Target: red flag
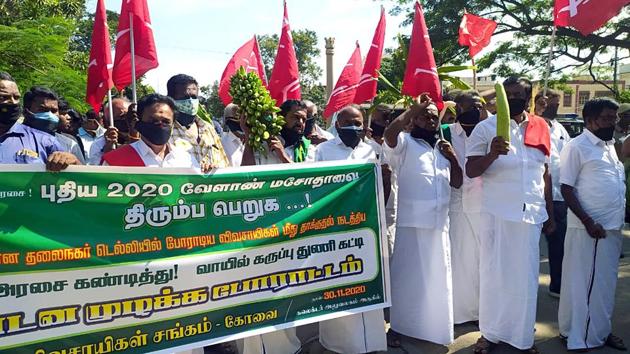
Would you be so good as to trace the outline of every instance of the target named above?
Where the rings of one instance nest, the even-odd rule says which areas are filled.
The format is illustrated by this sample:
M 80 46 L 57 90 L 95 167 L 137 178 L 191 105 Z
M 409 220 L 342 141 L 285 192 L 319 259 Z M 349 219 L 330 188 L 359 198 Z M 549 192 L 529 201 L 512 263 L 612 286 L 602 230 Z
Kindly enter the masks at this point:
M 618 14 L 624 6 L 630 4 L 630 0 L 573 0 L 556 0 L 554 8 L 554 24 L 557 26 L 572 26 L 585 36 L 595 31 L 601 27 L 612 18 Z
M 112 76 L 112 61 L 110 41 L 104 0 L 98 0 L 96 9 L 93 29 L 91 43 L 90 57 L 87 76 L 86 102 L 90 104 L 95 112 L 99 112 L 104 98 L 109 90 L 113 87 Z
M 229 93 L 230 83 L 230 79 L 240 67 L 244 67 L 247 72 L 255 72 L 261 79 L 265 88 L 267 85 L 267 80 L 256 36 L 248 41 L 235 52 L 223 72 L 219 86 L 219 96 L 225 106 L 232 102 L 232 98 Z
M 282 30 L 277 53 L 275 59 L 274 65 L 269 83 L 269 89 L 272 98 L 276 100 L 276 105 L 279 106 L 285 101 L 289 99 L 301 99 L 301 92 L 300 88 L 298 64 L 290 29 L 286 1 L 284 3 L 284 12 Z
M 328 118 L 346 106 L 352 103 L 355 96 L 363 68 L 359 44 L 357 42 L 356 47 L 349 60 L 342 71 L 333 91 L 332 91 L 325 109 L 323 116 Z
M 145 0 L 123 0 L 118 24 L 113 76 L 113 81 L 119 91 L 128 85 L 132 82 L 132 77 L 130 27 L 130 13 L 133 20 L 135 63 L 136 79 L 151 69 L 156 68 L 158 64 L 156 49 L 154 41 L 147 1 Z
M 496 22 L 492 20 L 483 18 L 469 13 L 465 13 L 459 28 L 459 44 L 462 46 L 469 46 L 469 54 L 471 59 L 490 43 L 491 38 L 497 26 Z
M 381 62 L 384 45 L 385 32 L 386 24 L 386 20 L 384 8 L 381 8 L 381 16 L 375 31 L 372 43 L 367 55 L 356 93 L 353 102 L 359 104 L 371 100 L 376 96 L 378 79 L 378 71 L 381 66 Z
M 569 14 L 568 10 L 569 0 L 555 0 L 554 9 L 554 26 L 559 27 L 564 27 L 569 26 Z
M 415 97 L 425 92 L 429 93 L 430 97 L 437 103 L 442 101 L 442 96 L 439 78 L 427 27 L 424 19 L 422 7 L 419 2 L 416 2 L 415 9 L 414 21 L 409 48 L 409 51 L 402 89 L 403 94 Z

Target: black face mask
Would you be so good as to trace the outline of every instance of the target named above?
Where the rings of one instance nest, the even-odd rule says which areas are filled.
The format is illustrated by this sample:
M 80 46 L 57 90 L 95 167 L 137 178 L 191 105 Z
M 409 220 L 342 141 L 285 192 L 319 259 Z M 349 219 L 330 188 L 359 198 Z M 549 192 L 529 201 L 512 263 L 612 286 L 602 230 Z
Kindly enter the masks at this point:
M 558 107 L 559 106 L 547 106 L 547 107 L 543 113 L 542 114 L 543 117 L 549 119 L 553 120 L 554 119 L 557 117 Z
M 522 113 L 525 109 L 527 105 L 527 101 L 525 99 L 519 98 L 511 98 L 513 99 L 508 99 L 509 110 L 511 116 L 516 116 Z
M 114 127 L 117 128 L 119 132 L 128 133 L 129 129 L 127 122 L 125 119 L 117 119 L 115 120 L 114 121 Z
M 371 122 L 370 127 L 372 131 L 372 136 L 378 137 L 382 137 L 384 136 L 384 132 L 386 128 L 385 126 L 378 124 L 374 122 Z
M 176 113 L 176 118 L 179 123 L 183 126 L 187 128 L 189 128 L 193 122 L 195 118 L 195 116 L 179 112 Z
M 353 149 L 359 144 L 363 135 L 363 129 L 355 126 L 349 126 L 345 127 L 336 127 L 337 132 L 340 139 L 345 145 Z
M 315 124 L 315 118 L 308 118 L 305 123 L 304 134 L 304 136 L 310 136 L 313 132 Z
M 463 113 L 457 116 L 457 121 L 463 124 L 472 125 L 479 123 L 481 114 L 479 110 L 475 108 L 471 110 Z
M 296 132 L 295 130 L 284 127 L 283 127 L 281 131 L 281 135 L 284 140 L 284 146 L 286 147 L 293 146 L 299 142 L 302 138 L 304 135 L 301 133 Z
M 2 103 L 0 106 L 0 124 L 12 126 L 19 118 L 21 113 L 21 108 L 18 104 Z
M 241 125 L 240 127 L 240 122 L 238 122 L 234 120 L 226 120 L 225 123 L 228 128 L 231 132 L 242 132 Z
M 423 139 L 433 147 L 434 147 L 438 139 L 438 132 L 436 131 L 429 130 L 415 126 L 414 127 L 410 133 L 410 135 L 414 138 L 419 139 Z
M 609 127 L 603 128 L 596 129 L 598 130 L 593 131 L 593 134 L 603 141 L 607 142 L 614 138 L 615 127 L 613 126 Z
M 171 135 L 172 129 L 172 125 L 166 125 L 156 124 L 140 121 L 136 123 L 136 130 L 146 139 L 153 144 L 158 145 L 163 145 L 167 143 Z

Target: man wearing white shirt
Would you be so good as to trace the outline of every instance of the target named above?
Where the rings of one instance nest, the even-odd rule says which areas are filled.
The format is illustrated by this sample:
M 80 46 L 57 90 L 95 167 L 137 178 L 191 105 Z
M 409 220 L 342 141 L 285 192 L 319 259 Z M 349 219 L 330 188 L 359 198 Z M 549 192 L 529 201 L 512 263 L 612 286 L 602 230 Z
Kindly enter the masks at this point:
M 383 146 L 387 160 L 397 177 L 399 191 L 396 239 L 391 265 L 392 306 L 390 310 L 391 329 L 388 335 L 388 345 L 400 346 L 399 334 L 444 345 L 451 343 L 454 337 L 448 211 L 451 187 L 459 188 L 462 184 L 462 172 L 452 147 L 447 141 L 438 141 L 439 118 L 436 106 L 426 94 L 420 96 L 412 106 L 387 127 L 384 134 L 385 142 Z M 410 132 L 403 132 L 408 127 Z
M 462 188 L 452 188 L 449 210 L 452 273 L 453 281 L 453 305 L 454 323 L 458 324 L 479 320 L 479 225 L 481 206 L 481 178 L 472 179 L 464 176 Z M 487 118 L 479 94 L 475 91 L 467 91 L 459 93 L 455 98 L 457 116 L 455 122 L 447 127 L 449 136 L 460 166 L 464 168 L 466 159 L 466 142 L 474 127 L 483 119 Z
M 315 147 L 304 136 L 304 128 L 307 117 L 307 108 L 303 101 L 295 100 L 287 100 L 280 107 L 280 113 L 285 119 L 285 124 L 282 129 L 280 137 L 272 137 L 267 143 L 267 156 L 254 151 L 248 142 L 250 132 L 245 122 L 245 116 L 241 116 L 241 127 L 245 134 L 244 138 L 245 144 L 241 165 L 263 165 L 289 163 L 312 162 L 315 157 Z M 237 341 L 237 346 L 241 354 L 295 354 L 301 347 L 301 342 L 297 336 L 295 327 L 249 337 Z
M 245 146 L 243 142 L 243 132 L 240 125 L 240 121 L 238 117 L 238 105 L 231 103 L 224 108 L 224 125 L 228 128 L 228 132 L 222 135 L 221 141 L 227 157 L 229 159 L 231 167 L 236 167 L 240 166 Z
M 395 117 L 389 107 L 383 105 L 379 105 L 371 112 L 369 123 L 368 137 L 365 142 L 373 148 L 382 167 L 382 174 L 385 202 L 385 209 L 389 255 L 392 256 L 395 242 L 397 197 L 397 186 L 396 177 L 391 168 L 387 163 L 383 150 L 384 137 L 383 136 L 386 128 Z
M 477 124 L 467 142 L 466 174 L 471 178 L 482 177 L 482 212 L 480 220 L 480 290 L 479 325 L 482 336 L 475 345 L 474 353 L 487 354 L 501 341 L 519 349 L 538 354 L 534 342 L 539 266 L 539 240 L 541 232 L 550 233 L 553 229 L 551 183 L 547 166 L 550 143 L 548 124 L 541 118 L 530 115 L 524 110 L 531 98 L 532 86 L 528 79 L 511 77 L 503 82 L 508 99 L 510 114 L 510 142 L 496 136 L 497 116 L 492 116 Z
M 564 147 L 570 140 L 570 136 L 562 124 L 556 121 L 557 112 L 559 107 L 560 97 L 560 93 L 554 90 L 548 90 L 545 98 L 542 92 L 538 93 L 535 100 L 536 106 L 536 114 L 544 118 L 550 126 L 551 147 L 550 162 L 550 168 L 552 183 L 552 188 L 554 212 L 554 217 L 556 229 L 553 233 L 545 235 L 548 248 L 550 283 L 548 294 L 553 297 L 559 298 L 561 287 L 562 263 L 563 258 L 565 237 L 567 226 L 567 207 L 562 196 L 560 188 L 560 158 L 561 152 Z
M 323 142 L 333 139 L 335 136 L 329 132 L 323 129 L 317 124 L 317 120 L 319 116 L 318 112 L 318 108 L 313 102 L 308 100 L 303 100 L 307 108 L 307 119 L 305 123 L 304 135 L 315 145 L 317 145 Z
M 257 152 L 253 151 L 249 144 L 245 144 L 241 165 L 261 165 L 304 162 L 310 162 L 314 161 L 315 155 L 315 146 L 304 135 L 305 123 L 307 119 L 307 109 L 304 101 L 294 100 L 287 100 L 281 105 L 279 114 L 285 118 L 285 124 L 281 131 L 280 136 L 271 138 L 266 142 L 267 152 L 266 156 Z
M 559 326 L 561 337 L 565 339 L 569 350 L 581 350 L 595 348 L 605 345 L 622 350 L 626 349 L 621 339 L 611 333 L 611 321 L 614 305 L 619 261 L 622 245 L 621 229 L 624 222 L 625 196 L 625 183 L 624 168 L 615 151 L 613 135 L 617 118 L 618 103 L 606 98 L 597 98 L 585 103 L 582 113 L 586 124 L 584 132 L 566 145 L 561 155 L 560 180 L 562 193 L 570 211 L 568 217 L 568 229 L 566 237 L 559 311 Z
M 129 129 L 126 117 L 130 104 L 129 100 L 125 98 L 114 98 L 111 103 L 107 104 L 104 109 L 104 123 L 106 130 L 103 135 L 98 138 L 93 142 L 88 150 L 88 164 L 93 165 L 99 165 L 104 154 L 122 145 L 138 140 L 137 138 L 129 135 Z M 109 104 L 112 104 L 113 118 L 113 126 L 109 126 L 110 118 Z
M 327 349 L 338 353 L 351 354 L 366 353 L 387 350 L 384 322 L 383 310 L 379 309 L 320 322 L 319 327 L 319 341 Z M 355 106 L 349 106 L 339 111 L 336 126 L 339 136 L 331 140 L 318 144 L 314 161 L 355 160 L 377 160 L 376 154 L 371 146 L 361 140 L 364 132 L 362 112 Z
M 176 148 L 168 144 L 173 129 L 175 106 L 174 101 L 169 97 L 157 94 L 151 94 L 142 98 L 138 103 L 138 113 L 139 121 L 135 123 L 135 128 L 140 134 L 140 140 L 129 145 L 125 145 L 104 155 L 102 165 L 107 166 L 156 167 L 201 168 L 192 154 L 185 150 Z M 208 170 L 209 166 L 204 166 L 203 170 Z
M 92 144 L 98 139 L 103 136 L 106 130 L 99 124 L 99 120 L 96 119 L 98 113 L 88 112 L 85 120 L 82 124 L 77 133 L 78 137 L 82 142 L 83 150 L 85 154 L 85 158 L 88 163 L 91 160 L 89 155 Z

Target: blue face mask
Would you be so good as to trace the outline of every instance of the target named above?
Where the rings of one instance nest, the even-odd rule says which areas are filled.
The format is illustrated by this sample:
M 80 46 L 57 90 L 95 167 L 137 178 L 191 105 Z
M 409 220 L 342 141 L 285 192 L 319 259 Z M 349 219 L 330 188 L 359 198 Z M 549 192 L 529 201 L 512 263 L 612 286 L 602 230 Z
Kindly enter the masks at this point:
M 47 112 L 43 112 L 33 113 L 33 116 L 35 119 L 48 121 L 52 123 L 58 123 L 59 121 L 59 117 L 48 110 Z
M 199 106 L 199 99 L 195 98 L 188 98 L 180 100 L 175 100 L 175 105 L 178 112 L 188 115 L 192 116 L 196 116 L 198 112 Z
M 59 117 L 56 115 L 49 111 L 45 112 L 32 113 L 26 109 L 25 120 L 25 124 L 33 128 L 52 134 L 56 131 L 59 121 Z

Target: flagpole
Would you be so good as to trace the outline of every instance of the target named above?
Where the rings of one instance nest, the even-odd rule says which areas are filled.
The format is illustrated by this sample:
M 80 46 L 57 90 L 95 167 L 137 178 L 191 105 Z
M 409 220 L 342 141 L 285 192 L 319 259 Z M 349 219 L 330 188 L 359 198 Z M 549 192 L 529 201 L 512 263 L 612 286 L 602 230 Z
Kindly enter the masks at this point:
M 133 18 L 133 13 L 129 11 L 130 33 L 130 48 L 131 52 L 132 84 L 132 90 L 133 104 L 137 103 L 136 79 L 136 75 L 135 54 L 134 31 Z
M 544 81 L 543 96 L 546 96 L 548 88 L 548 84 L 551 68 L 553 53 L 553 52 L 555 45 L 556 31 L 556 27 L 554 23 L 550 43 L 550 47 L 548 57 L 547 65 L 544 78 Z
M 109 119 L 108 123 L 110 127 L 112 127 L 114 126 L 113 117 L 113 105 L 112 100 L 111 89 L 110 89 L 107 91 L 108 95 L 108 105 L 109 115 Z
M 473 67 L 472 72 L 473 70 L 473 88 L 476 92 L 477 88 L 477 75 L 474 58 L 471 58 L 472 65 Z

